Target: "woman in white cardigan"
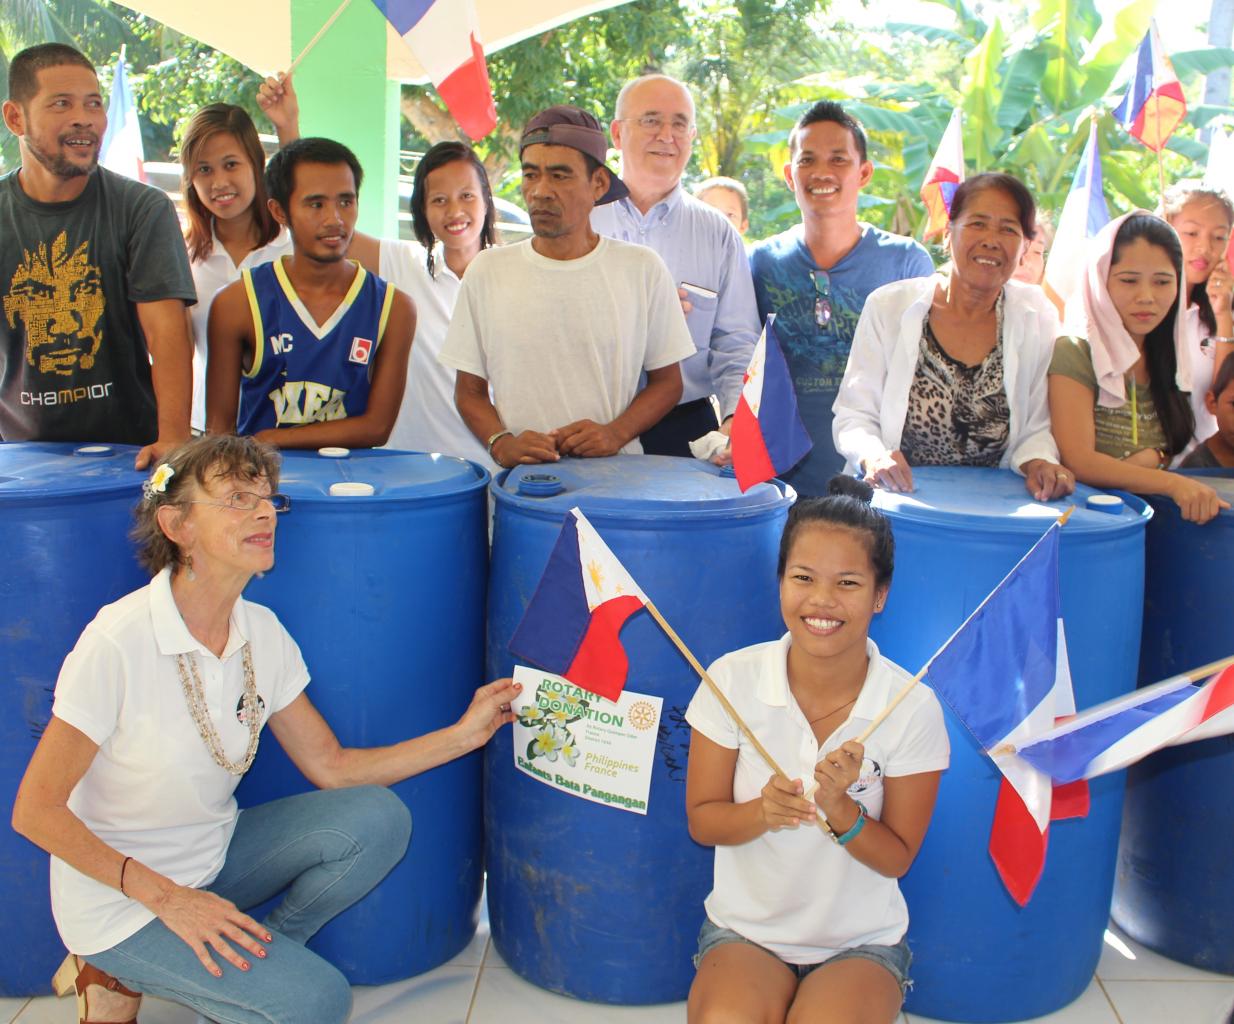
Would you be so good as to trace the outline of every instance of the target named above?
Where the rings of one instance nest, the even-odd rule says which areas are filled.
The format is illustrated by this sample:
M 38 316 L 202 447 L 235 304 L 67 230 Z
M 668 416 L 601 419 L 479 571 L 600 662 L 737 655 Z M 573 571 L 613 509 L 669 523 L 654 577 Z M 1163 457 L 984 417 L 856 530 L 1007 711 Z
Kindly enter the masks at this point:
M 1035 229 L 1035 205 L 1026 187 L 1013 176 L 990 173 L 970 178 L 955 191 L 946 238 L 952 259 L 949 269 L 931 278 L 910 279 L 887 285 L 870 294 L 858 323 L 847 367 L 834 408 L 834 440 L 852 472 L 859 472 L 868 483 L 897 491 L 913 490 L 913 464 L 976 465 L 1010 467 L 1024 476 L 1028 492 L 1038 500 L 1052 500 L 1074 491 L 1074 477 L 1058 463 L 1058 450 L 1050 431 L 1046 376 L 1059 323 L 1055 309 L 1040 289 L 1010 280 Z

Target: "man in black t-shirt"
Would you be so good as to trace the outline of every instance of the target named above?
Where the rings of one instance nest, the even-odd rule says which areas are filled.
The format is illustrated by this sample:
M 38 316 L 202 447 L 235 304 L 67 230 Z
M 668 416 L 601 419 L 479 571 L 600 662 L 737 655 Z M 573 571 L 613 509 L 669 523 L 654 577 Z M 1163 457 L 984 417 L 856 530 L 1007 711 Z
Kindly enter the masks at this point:
M 0 440 L 106 441 L 142 445 L 136 464 L 142 468 L 188 438 L 192 353 L 184 307 L 197 299 L 174 208 L 164 193 L 96 166 L 107 120 L 94 68 L 82 54 L 62 44 L 42 44 L 16 54 L 9 69 L 9 99 L 3 103 L 3 122 L 19 140 L 22 165 L 0 181 Z

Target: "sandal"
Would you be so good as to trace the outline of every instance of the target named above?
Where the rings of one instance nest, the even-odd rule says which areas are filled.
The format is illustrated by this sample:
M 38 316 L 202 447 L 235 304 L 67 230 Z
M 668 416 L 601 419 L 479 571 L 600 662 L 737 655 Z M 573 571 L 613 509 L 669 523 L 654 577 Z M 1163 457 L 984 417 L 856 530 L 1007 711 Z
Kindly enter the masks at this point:
M 115 978 L 105 973 L 74 954 L 69 954 L 53 976 L 52 986 L 56 996 L 63 996 L 72 990 L 76 992 L 79 1024 L 137 1024 L 136 1016 L 142 996 L 124 986 Z

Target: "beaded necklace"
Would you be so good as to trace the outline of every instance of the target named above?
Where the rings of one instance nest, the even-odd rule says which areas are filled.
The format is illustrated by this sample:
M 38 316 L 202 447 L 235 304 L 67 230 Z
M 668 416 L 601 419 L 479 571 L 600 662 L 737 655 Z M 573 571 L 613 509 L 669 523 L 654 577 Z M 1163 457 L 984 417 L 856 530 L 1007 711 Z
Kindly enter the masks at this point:
M 223 746 L 210 716 L 194 653 L 176 655 L 182 688 L 190 714 L 202 739 L 216 764 L 232 775 L 242 775 L 250 768 L 256 753 L 262 724 L 261 711 L 248 642 L 241 649 L 244 674 L 243 707 L 249 731 L 249 742 L 242 761 L 234 762 L 226 757 Z

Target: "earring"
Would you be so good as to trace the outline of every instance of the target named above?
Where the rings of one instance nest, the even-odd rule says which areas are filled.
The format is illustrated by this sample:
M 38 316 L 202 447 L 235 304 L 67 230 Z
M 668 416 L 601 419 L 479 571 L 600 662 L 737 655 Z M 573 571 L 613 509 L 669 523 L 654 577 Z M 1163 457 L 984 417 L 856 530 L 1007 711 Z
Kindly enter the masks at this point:
M 185 556 L 184 562 L 186 579 L 191 582 L 196 580 L 196 575 L 193 568 L 193 561 L 191 556 Z

